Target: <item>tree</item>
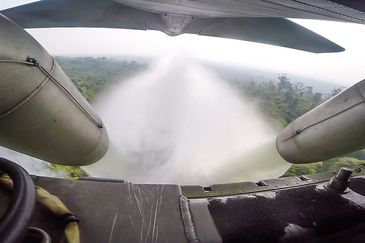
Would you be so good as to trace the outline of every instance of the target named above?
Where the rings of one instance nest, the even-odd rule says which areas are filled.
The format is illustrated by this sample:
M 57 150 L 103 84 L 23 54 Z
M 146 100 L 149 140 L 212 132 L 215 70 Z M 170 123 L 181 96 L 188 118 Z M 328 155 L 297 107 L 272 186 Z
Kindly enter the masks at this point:
M 112 84 L 131 77 L 136 74 L 143 71 L 147 68 L 146 64 L 142 64 L 135 61 L 128 62 L 128 61 L 115 60 L 111 58 L 101 57 L 97 58 L 89 57 L 79 57 L 75 58 L 61 57 L 56 57 L 56 60 L 87 100 L 91 102 L 95 99 L 97 95 Z
M 341 93 L 343 88 L 342 87 L 338 87 L 338 88 L 333 89 L 330 94 L 330 97 L 332 97 L 340 93 Z
M 278 91 L 280 92 L 284 91 L 284 92 L 292 89 L 292 85 L 289 78 L 288 78 L 286 74 L 281 74 L 278 76 L 279 82 L 277 86 Z
M 313 105 L 314 105 L 313 107 L 317 106 L 319 103 L 320 105 L 320 103 L 322 99 L 322 94 L 320 93 L 315 93 L 312 98 Z

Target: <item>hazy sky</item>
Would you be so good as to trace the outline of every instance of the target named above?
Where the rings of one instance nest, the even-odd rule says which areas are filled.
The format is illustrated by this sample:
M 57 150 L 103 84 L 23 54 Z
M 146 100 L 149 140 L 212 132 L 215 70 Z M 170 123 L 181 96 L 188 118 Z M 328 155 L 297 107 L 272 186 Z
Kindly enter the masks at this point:
M 154 31 L 144 31 L 113 29 L 60 28 L 48 29 L 32 29 L 28 31 L 53 55 L 127 55 L 161 57 L 168 55 L 181 55 L 201 59 L 205 59 L 234 65 L 258 68 L 282 73 L 295 74 L 337 83 L 348 86 L 365 78 L 365 25 L 309 20 L 294 20 L 298 23 L 318 33 L 344 47 L 347 51 L 331 54 L 315 54 L 274 46 L 235 40 L 189 35 L 184 35 L 176 37 L 170 37 L 162 33 Z M 0 0 L 0 10 L 33 1 L 25 0 Z

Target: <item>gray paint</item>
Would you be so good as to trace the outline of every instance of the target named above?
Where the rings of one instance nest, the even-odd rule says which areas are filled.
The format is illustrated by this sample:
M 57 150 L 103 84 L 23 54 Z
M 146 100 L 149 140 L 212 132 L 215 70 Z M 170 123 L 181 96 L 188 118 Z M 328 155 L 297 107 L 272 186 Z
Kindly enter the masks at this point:
M 208 208 L 208 201 L 205 199 L 189 199 L 189 204 L 194 225 L 196 229 L 197 235 L 199 240 L 197 241 L 204 243 L 219 243 L 223 242 L 221 236 L 220 236 L 214 223 Z
M 316 53 L 336 52 L 343 51 L 343 48 L 327 39 L 284 18 L 302 18 L 351 22 L 360 23 L 365 23 L 365 13 L 330 1 L 285 1 L 281 0 L 247 1 L 219 0 L 215 1 L 199 0 L 184 0 L 180 1 L 154 0 L 149 1 L 143 0 L 132 1 L 128 0 L 116 0 L 112 1 L 96 0 L 47 0 L 33 3 L 2 11 L 7 16 L 25 28 L 68 27 L 88 27 L 119 28 L 145 30 L 157 30 L 173 36 L 186 33 L 243 40 L 281 46 Z
M 364 208 L 365 180 L 363 176 L 352 177 L 348 194 L 340 194 L 327 190 L 324 186 L 330 177 L 328 174 L 307 175 L 308 180 L 298 184 L 299 178 L 282 178 L 266 181 L 267 186 L 257 186 L 255 191 L 242 185 L 242 191 L 237 193 L 237 184 L 227 184 L 217 185 L 217 188 L 226 188 L 222 193 L 212 188 L 216 193 L 213 197 L 208 194 L 198 199 L 194 196 L 186 196 L 184 187 L 173 185 L 141 185 L 112 180 L 95 180 L 91 177 L 87 180 L 69 180 L 41 177 L 33 177 L 36 185 L 40 186 L 61 199 L 65 204 L 79 219 L 81 242 L 88 243 L 117 242 L 189 242 L 184 227 L 184 215 L 189 214 L 191 219 L 189 226 L 195 232 L 199 242 L 302 242 L 306 240 L 312 242 L 364 242 L 365 212 Z M 63 242 L 64 234 L 60 218 L 53 215 L 37 204 L 31 225 L 42 229 L 51 235 L 52 242 Z M 4 212 L 10 197 L 8 192 L 0 187 L 0 214 Z M 186 204 L 183 211 L 180 204 L 182 198 Z
M 307 163 L 325 160 L 350 152 L 360 149 L 365 148 L 365 79 L 320 105 L 297 119 L 286 127 L 277 137 L 277 148 L 282 157 L 286 160 L 292 163 Z
M 108 148 L 108 136 L 99 117 L 62 70 L 54 60 L 28 33 L 5 17 L 0 14 L 0 74 L 0 131 L 0 145 L 18 151 L 50 162 L 71 165 L 85 165 L 96 161 L 102 157 Z M 39 62 L 38 66 L 26 61 L 30 56 Z

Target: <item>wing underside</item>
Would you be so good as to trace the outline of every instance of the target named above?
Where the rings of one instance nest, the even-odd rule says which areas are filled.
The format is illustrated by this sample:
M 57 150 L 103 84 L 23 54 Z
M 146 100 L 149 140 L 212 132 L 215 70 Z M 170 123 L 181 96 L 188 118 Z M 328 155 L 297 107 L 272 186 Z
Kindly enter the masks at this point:
M 87 27 L 118 28 L 144 30 L 157 30 L 172 35 L 187 33 L 249 41 L 286 47 L 316 53 L 323 53 L 344 51 L 342 47 L 319 35 L 285 18 L 292 17 L 343 21 L 361 23 L 365 23 L 364 4 L 357 4 L 352 1 L 348 1 L 353 5 L 349 6 L 340 5 L 345 1 L 313 1 L 309 0 L 301 1 L 286 1 L 282 0 L 260 1 L 234 1 L 237 6 L 226 5 L 233 0 L 220 2 L 220 6 L 215 6 L 213 13 L 212 6 L 204 5 L 205 0 L 194 1 L 200 3 L 201 15 L 197 14 L 197 5 L 193 5 L 194 11 L 188 9 L 188 0 L 182 0 L 179 4 L 174 5 L 174 1 L 158 0 L 148 1 L 150 5 L 142 8 L 123 4 L 123 0 L 108 1 L 104 0 L 45 0 L 2 11 L 2 13 L 20 25 L 25 28 L 74 27 Z M 145 0 L 139 0 L 134 3 L 144 4 Z M 157 5 L 163 1 L 165 5 Z M 151 2 L 155 3 L 152 7 Z

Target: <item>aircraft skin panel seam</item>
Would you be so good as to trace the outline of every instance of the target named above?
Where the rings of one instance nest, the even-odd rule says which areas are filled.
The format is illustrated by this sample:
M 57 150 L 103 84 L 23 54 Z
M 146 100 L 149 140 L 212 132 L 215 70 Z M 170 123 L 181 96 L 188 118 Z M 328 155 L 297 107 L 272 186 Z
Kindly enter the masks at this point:
M 336 113 L 322 119 L 316 122 L 310 124 L 300 129 L 298 129 L 295 131 L 293 131 L 293 134 L 282 140 L 285 141 L 294 138 L 304 131 L 312 127 L 339 115 L 356 107 L 365 103 L 365 98 L 360 92 L 356 86 L 356 89 L 355 89 L 359 94 L 359 95 L 362 99 L 362 100 Z M 296 141 L 295 139 L 294 141 Z
M 364 12 L 361 11 L 357 9 L 352 8 L 348 6 L 343 5 L 337 2 L 334 2 L 330 0 L 323 0 L 334 5 L 336 5 L 337 8 L 344 8 L 357 13 L 363 15 L 364 15 Z
M 173 12 L 171 13 L 167 10 L 161 10 L 160 7 L 153 8 L 150 9 L 146 7 L 144 7 L 140 5 L 137 6 L 137 5 L 127 2 L 123 2 L 116 2 L 122 5 L 131 7 L 137 9 L 145 11 L 147 11 L 162 14 L 166 14 L 187 15 L 192 15 L 196 17 L 199 17 L 199 15 L 195 13 L 194 15 L 191 11 L 191 7 L 181 4 L 180 5 L 176 4 L 169 4 L 163 3 L 167 5 L 167 9 L 176 7 L 177 5 L 180 9 L 180 11 L 178 12 Z M 219 10 L 219 8 L 210 11 L 214 11 L 212 12 Z
M 164 16 L 169 18 L 166 20 L 167 26 L 167 27 L 165 31 L 163 30 L 166 34 L 176 36 L 174 35 L 179 35 L 185 33 L 183 32 L 185 28 L 190 22 L 193 18 L 192 16 L 186 15 L 176 15 L 178 14 L 170 15 L 163 14 L 160 16 Z
M 332 13 L 336 15 L 343 16 L 347 18 L 351 18 L 357 20 L 365 22 L 365 19 L 362 19 L 357 17 L 353 17 L 346 15 L 342 13 L 335 12 L 335 11 L 324 8 L 307 3 L 297 0 L 291 0 L 291 1 L 311 7 L 315 9 L 319 9 L 323 11 Z M 348 9 L 354 10 L 345 6 L 342 6 Z M 334 2 L 327 0 L 326 0 L 327 2 L 332 3 Z M 361 13 L 360 11 L 356 10 L 356 12 Z M 336 3 L 335 3 L 333 4 L 340 5 Z M 342 7 L 341 4 L 340 6 Z M 364 14 L 363 12 L 362 14 Z
M 338 19 L 342 21 L 344 16 L 346 18 L 355 20 L 356 22 L 360 21 L 365 23 L 365 19 L 361 19 L 338 13 L 336 12 L 325 9 L 321 9 L 321 8 L 309 5 L 305 3 L 300 3 L 303 5 L 307 7 L 311 7 L 317 10 L 319 10 L 336 15 L 340 16 L 343 18 Z M 314 13 L 310 11 L 305 9 L 297 8 L 276 2 L 269 0 L 261 0 L 261 1 L 284 7 L 301 11 L 312 14 Z M 317 14 L 331 18 L 334 18 L 334 16 L 327 15 L 316 13 L 313 14 Z M 297 2 L 299 5 L 299 2 L 297 1 L 291 0 L 293 2 Z
M 356 13 L 359 14 L 364 15 L 364 12 L 361 11 L 357 9 L 352 8 L 348 6 L 343 5 L 337 2 L 334 2 L 330 0 L 322 0 L 325 1 L 334 5 L 336 5 L 332 7 L 339 8 L 341 8 L 339 9 L 343 8 Z
M 180 23 L 180 33 L 183 32 L 184 29 L 189 23 L 192 19 L 192 17 L 190 16 L 184 16 L 181 22 Z
M 45 74 L 50 80 L 52 80 L 55 85 L 66 95 L 70 98 L 73 102 L 85 115 L 87 117 L 99 128 L 103 128 L 103 124 L 99 121 L 97 121 L 101 119 L 96 118 L 91 114 L 90 114 L 84 106 L 79 102 L 77 100 L 71 92 L 65 87 L 49 72 L 43 67 L 40 64 L 39 66 L 39 70 Z
M 13 114 L 19 109 L 24 106 L 35 96 L 40 92 L 42 91 L 45 86 L 49 83 L 50 79 L 50 78 L 46 76 L 39 84 L 35 89 L 30 92 L 27 96 L 23 98 L 16 104 L 0 115 L 0 120 L 4 118 L 9 116 L 9 115 Z M 0 60 L 0 62 L 5 62 L 17 64 L 27 65 L 31 65 L 33 63 L 26 62 L 22 62 L 14 60 Z M 51 72 L 53 72 L 55 68 L 55 64 L 56 63 L 52 62 Z
M 301 11 L 307 13 L 313 14 L 317 14 L 319 13 L 314 13 L 308 10 L 299 8 L 296 8 L 292 6 L 290 6 L 280 3 L 268 0 L 262 0 L 260 1 L 265 2 L 273 4 L 278 6 L 285 7 L 287 8 L 296 10 Z M 333 16 L 323 15 L 324 16 L 331 18 L 333 18 Z

